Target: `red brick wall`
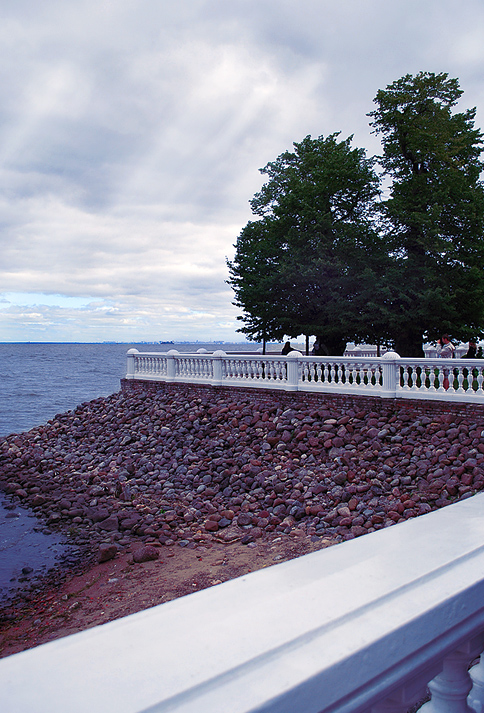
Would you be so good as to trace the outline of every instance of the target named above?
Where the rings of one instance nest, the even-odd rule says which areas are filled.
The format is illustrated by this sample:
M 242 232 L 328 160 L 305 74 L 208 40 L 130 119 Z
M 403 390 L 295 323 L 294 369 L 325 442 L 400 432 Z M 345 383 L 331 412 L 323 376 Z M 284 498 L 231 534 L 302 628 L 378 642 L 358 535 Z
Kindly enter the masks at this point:
M 365 409 L 382 413 L 398 410 L 418 415 L 425 415 L 429 417 L 433 414 L 448 414 L 464 416 L 484 417 L 484 405 L 476 404 L 452 403 L 445 401 L 406 399 L 382 399 L 378 397 L 337 394 L 318 394 L 302 392 L 290 392 L 275 390 L 223 386 L 213 386 L 205 384 L 189 384 L 121 379 L 121 388 L 123 392 L 148 393 L 160 389 L 186 395 L 187 400 L 192 398 L 212 392 L 215 399 L 226 394 L 228 400 L 233 401 L 236 395 L 243 393 L 244 398 L 258 403 L 277 404 L 294 407 L 299 404 L 317 409 L 322 408 L 341 407 Z

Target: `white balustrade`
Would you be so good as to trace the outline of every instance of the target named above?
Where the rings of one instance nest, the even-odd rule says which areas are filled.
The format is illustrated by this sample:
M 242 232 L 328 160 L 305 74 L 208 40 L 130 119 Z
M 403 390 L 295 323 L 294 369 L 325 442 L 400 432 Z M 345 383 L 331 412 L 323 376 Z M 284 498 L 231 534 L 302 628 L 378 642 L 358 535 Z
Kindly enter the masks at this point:
M 440 399 L 462 402 L 484 403 L 484 360 L 424 358 L 426 359 L 401 358 L 394 352 L 387 352 L 381 357 L 326 357 L 304 356 L 298 352 L 291 352 L 288 356 L 252 354 L 227 354 L 220 350 L 212 354 L 185 354 L 172 350 L 167 353 L 141 353 L 134 349 L 129 349 L 126 379 L 210 384 L 325 393 L 361 394 L 377 396 L 381 398 Z
M 157 713 L 296 713 L 405 713 L 430 692 L 430 702 L 423 704 L 422 713 L 482 713 L 484 706 L 484 666 L 479 657 L 484 648 L 484 494 L 480 494 L 431 513 L 241 577 L 135 614 L 0 660 L 0 684 L 2 711 L 13 713 Z

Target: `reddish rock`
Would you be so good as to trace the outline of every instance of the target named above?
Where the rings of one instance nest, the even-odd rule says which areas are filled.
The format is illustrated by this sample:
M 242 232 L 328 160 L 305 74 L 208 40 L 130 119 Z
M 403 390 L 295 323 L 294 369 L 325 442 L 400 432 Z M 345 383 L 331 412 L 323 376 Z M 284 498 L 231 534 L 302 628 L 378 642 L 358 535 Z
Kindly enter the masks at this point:
M 104 543 L 100 545 L 97 558 L 99 563 L 111 560 L 117 555 L 118 549 L 115 544 L 106 544 Z
M 159 549 L 153 546 L 147 545 L 137 549 L 133 553 L 133 560 L 137 563 L 141 563 L 155 560 L 159 558 Z
M 218 531 L 219 527 L 218 522 L 214 520 L 208 520 L 204 523 L 204 527 L 206 531 L 210 532 L 214 532 Z

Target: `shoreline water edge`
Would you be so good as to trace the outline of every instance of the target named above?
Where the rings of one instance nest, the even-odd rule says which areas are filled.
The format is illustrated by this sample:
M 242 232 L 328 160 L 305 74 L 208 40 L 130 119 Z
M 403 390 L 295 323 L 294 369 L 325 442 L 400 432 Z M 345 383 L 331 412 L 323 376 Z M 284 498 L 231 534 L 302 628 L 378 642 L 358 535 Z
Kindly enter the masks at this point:
M 154 559 L 166 548 L 194 550 L 233 544 L 252 547 L 268 538 L 298 536 L 309 543 L 336 543 L 418 516 L 484 489 L 484 409 L 461 407 L 405 405 L 358 398 L 308 397 L 205 387 L 124 382 L 124 389 L 107 397 L 97 398 L 26 432 L 0 438 L 0 487 L 12 512 L 17 508 L 29 508 L 49 532 L 61 537 L 70 554 L 45 579 L 50 585 L 61 582 L 69 571 L 111 560 L 137 547 L 142 562 Z M 43 577 L 25 578 L 20 595 L 30 600 L 40 593 Z

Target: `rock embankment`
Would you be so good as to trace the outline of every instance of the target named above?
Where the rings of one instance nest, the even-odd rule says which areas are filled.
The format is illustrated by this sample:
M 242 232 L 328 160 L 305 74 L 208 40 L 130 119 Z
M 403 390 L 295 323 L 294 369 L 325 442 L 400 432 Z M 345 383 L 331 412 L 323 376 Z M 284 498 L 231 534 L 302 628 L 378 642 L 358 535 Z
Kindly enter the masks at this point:
M 312 537 L 346 540 L 428 512 L 484 489 L 484 430 L 475 413 L 419 415 L 418 409 L 398 410 L 395 405 L 356 406 L 321 401 L 316 406 L 298 402 L 288 408 L 276 394 L 258 399 L 241 391 L 204 393 L 160 389 L 138 393 L 121 393 L 86 403 L 28 432 L 10 436 L 0 441 L 0 487 L 15 500 L 33 509 L 48 529 L 68 532 L 72 540 L 107 558 L 135 540 L 143 544 L 149 555 L 151 545 L 203 546 L 212 540 L 252 542 L 270 533 L 289 533 L 295 529 Z

